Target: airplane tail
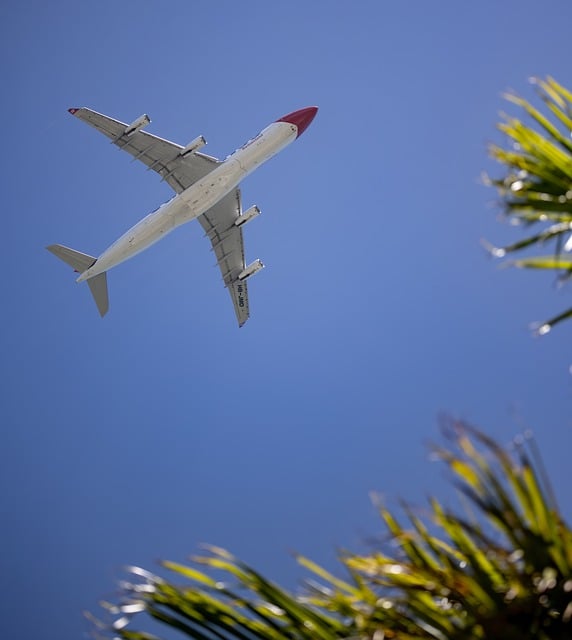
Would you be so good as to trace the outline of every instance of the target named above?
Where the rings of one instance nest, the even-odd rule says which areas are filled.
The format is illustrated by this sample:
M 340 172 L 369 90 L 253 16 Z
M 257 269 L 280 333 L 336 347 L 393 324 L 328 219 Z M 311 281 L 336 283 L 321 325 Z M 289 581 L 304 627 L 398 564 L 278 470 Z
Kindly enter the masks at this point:
M 83 273 L 96 262 L 96 258 L 61 245 L 55 244 L 47 247 L 49 251 L 72 267 L 77 273 Z M 102 317 L 107 313 L 109 306 L 107 283 L 107 274 L 104 272 L 86 280 L 97 306 L 99 312 Z

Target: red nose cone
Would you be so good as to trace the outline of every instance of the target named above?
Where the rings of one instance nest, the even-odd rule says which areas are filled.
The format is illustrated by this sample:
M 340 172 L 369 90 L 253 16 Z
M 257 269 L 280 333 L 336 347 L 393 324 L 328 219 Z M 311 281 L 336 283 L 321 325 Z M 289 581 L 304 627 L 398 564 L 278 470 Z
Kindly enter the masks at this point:
M 313 120 L 318 110 L 314 105 L 313 107 L 307 107 L 288 114 L 276 121 L 279 122 L 284 122 L 292 124 L 296 126 L 298 131 L 297 136 L 298 137 L 303 133 Z

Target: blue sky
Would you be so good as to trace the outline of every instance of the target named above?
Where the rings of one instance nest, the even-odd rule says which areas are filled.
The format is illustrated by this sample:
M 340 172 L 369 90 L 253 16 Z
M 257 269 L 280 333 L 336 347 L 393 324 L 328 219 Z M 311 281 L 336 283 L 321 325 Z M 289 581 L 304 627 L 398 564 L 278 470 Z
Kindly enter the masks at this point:
M 118 2 L 5 3 L 0 10 L 3 144 L 2 358 L 2 429 L 0 568 L 7 588 L 0 604 L 2 637 L 81 637 L 87 627 L 80 614 L 113 594 L 119 567 L 127 562 L 153 568 L 158 558 L 183 560 L 204 541 L 226 547 L 288 587 L 302 576 L 288 552 L 295 549 L 333 568 L 335 547 L 358 549 L 380 529 L 367 494 L 373 490 L 421 504 L 429 491 L 444 495 L 443 470 L 427 461 L 427 442 L 438 438 L 437 416 L 442 410 L 476 423 L 505 443 L 525 428 L 533 428 L 567 517 L 572 516 L 569 482 L 570 422 L 570 322 L 542 339 L 532 339 L 527 326 L 568 306 L 570 289 L 556 290 L 550 276 L 497 269 L 480 248 L 481 237 L 500 243 L 518 238 L 518 232 L 497 222 L 494 193 L 478 183 L 481 170 L 498 171 L 485 155 L 487 142 L 500 139 L 494 128 L 507 87 L 530 96 L 529 76 L 551 74 L 570 88 L 569 2 L 557 1 L 541 11 L 532 0 L 472 3 L 444 2 L 151 2 Z M 75 284 L 72 272 L 43 248 L 58 242 L 95 255 L 171 195 L 167 186 L 66 111 L 69 106 L 87 106 L 127 122 L 146 112 L 153 120 L 147 131 L 183 144 L 203 133 L 211 155 L 224 157 L 272 121 L 293 110 L 314 104 L 321 110 L 303 137 L 242 183 L 243 205 L 259 204 L 264 214 L 246 228 L 247 259 L 261 258 L 268 267 L 250 285 L 251 320 L 240 331 L 201 227 L 193 222 L 109 274 L 111 312 L 101 321 L 86 286 Z

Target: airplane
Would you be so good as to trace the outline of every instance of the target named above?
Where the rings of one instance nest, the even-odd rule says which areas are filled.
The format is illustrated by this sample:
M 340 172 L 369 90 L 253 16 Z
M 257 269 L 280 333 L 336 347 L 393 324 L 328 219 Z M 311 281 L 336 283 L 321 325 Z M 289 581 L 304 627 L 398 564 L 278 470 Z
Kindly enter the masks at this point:
M 79 275 L 77 282 L 87 281 L 101 317 L 109 310 L 107 271 L 144 250 L 181 225 L 197 218 L 210 241 L 222 274 L 223 281 L 231 296 L 239 326 L 243 326 L 249 317 L 247 280 L 265 266 L 259 259 L 245 265 L 242 227 L 260 214 L 260 209 L 255 205 L 243 212 L 241 202 L 240 181 L 300 136 L 310 124 L 319 110 L 314 105 L 292 112 L 275 121 L 222 161 L 199 152 L 206 142 L 203 136 L 197 137 L 184 147 L 143 131 L 151 120 L 145 113 L 130 124 L 121 122 L 87 108 L 70 108 L 69 113 L 103 133 L 116 145 L 158 173 L 176 192 L 175 196 L 138 222 L 96 258 L 59 244 L 48 245 L 47 249 L 74 269 Z

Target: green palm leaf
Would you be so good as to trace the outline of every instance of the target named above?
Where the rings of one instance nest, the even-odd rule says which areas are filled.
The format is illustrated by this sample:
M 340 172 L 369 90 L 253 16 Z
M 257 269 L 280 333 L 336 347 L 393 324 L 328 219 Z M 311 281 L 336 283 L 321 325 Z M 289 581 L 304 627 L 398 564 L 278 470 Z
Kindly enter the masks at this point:
M 572 532 L 561 516 L 538 463 L 522 441 L 510 452 L 482 433 L 465 424 L 451 424 L 449 445 L 434 449 L 451 473 L 451 480 L 472 507 L 460 513 L 431 498 L 429 516 L 422 518 L 405 504 L 399 514 L 382 506 L 379 513 L 387 535 L 381 548 L 366 555 L 345 553 L 340 558 L 344 579 L 300 555 L 297 560 L 311 576 L 303 593 L 289 593 L 223 549 L 210 547 L 190 565 L 164 561 L 163 567 L 173 577 L 169 580 L 138 568 L 129 569 L 136 580 L 122 584 L 123 597 L 118 604 L 104 604 L 112 620 L 104 623 L 91 618 L 96 628 L 111 637 L 135 640 L 152 640 L 153 636 L 132 628 L 145 612 L 167 628 L 199 640 L 345 640 L 410 639 L 454 640 L 475 639 L 562 640 L 572 638 Z
M 564 241 L 572 236 L 572 140 L 570 136 L 572 128 L 572 94 L 549 76 L 546 80 L 534 79 L 541 100 L 548 111 L 547 116 L 523 98 L 509 93 L 504 98 L 522 110 L 531 121 L 527 125 L 517 118 L 504 115 L 498 127 L 507 137 L 507 146 L 491 145 L 490 152 L 491 156 L 504 166 L 506 173 L 501 179 L 487 179 L 488 183 L 496 188 L 504 205 L 506 215 L 511 222 L 545 226 L 541 231 L 503 247 L 487 246 L 493 256 L 501 258 L 510 253 L 537 247 L 552 241 L 556 242 L 553 255 L 528 257 L 508 263 L 518 267 L 554 270 L 562 278 L 572 274 L 572 258 L 562 251 Z M 572 308 L 542 323 L 538 332 L 546 333 L 555 325 L 572 316 Z

